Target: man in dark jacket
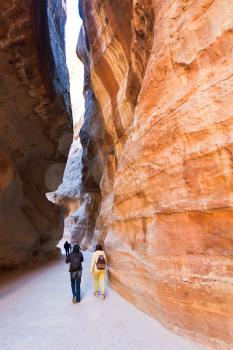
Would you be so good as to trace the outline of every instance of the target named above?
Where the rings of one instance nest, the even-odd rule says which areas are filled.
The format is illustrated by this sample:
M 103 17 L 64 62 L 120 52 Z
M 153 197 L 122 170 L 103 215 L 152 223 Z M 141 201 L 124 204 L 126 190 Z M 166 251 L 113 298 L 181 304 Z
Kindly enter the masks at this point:
M 71 281 L 71 286 L 73 297 L 72 302 L 75 303 L 79 303 L 81 299 L 80 294 L 81 290 L 80 286 L 81 282 L 82 270 L 82 262 L 84 261 L 82 252 L 80 250 L 80 246 L 77 244 L 75 244 L 71 253 L 66 259 L 66 263 L 70 263 L 70 267 L 69 269 Z
M 64 245 L 64 248 L 66 253 L 66 257 L 70 256 L 69 255 L 71 246 L 68 242 L 67 240 Z

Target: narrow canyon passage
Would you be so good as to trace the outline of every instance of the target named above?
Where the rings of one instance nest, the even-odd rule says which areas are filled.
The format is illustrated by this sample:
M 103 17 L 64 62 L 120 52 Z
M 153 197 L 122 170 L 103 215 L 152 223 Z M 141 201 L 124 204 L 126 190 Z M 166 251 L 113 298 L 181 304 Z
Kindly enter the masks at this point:
M 217 350 L 233 350 L 233 94 L 233 0 L 15 0 L 0 2 L 0 277 L 0 349 L 55 349 L 82 346 L 82 350 L 109 349 L 200 349 L 199 342 Z M 94 251 L 96 244 L 102 244 L 107 255 L 109 283 L 116 294 L 110 290 L 105 303 L 99 303 L 93 298 L 92 285 L 87 270 L 83 282 L 84 297 L 81 305 L 71 305 L 68 268 L 62 259 L 51 262 L 50 258 L 57 256 L 57 245 L 62 238 L 72 243 L 78 242 L 83 251 Z M 37 265 L 41 267 L 19 273 L 13 269 Z M 195 344 L 179 337 L 175 333 L 198 342 Z
M 89 275 L 90 254 L 86 253 L 84 257 L 85 261 L 83 270 L 82 291 L 82 300 L 80 304 L 72 305 L 68 269 L 63 259 L 56 260 L 39 267 L 22 271 L 12 271 L 0 276 L 0 307 L 1 311 L 0 318 L 0 338 L 1 350 L 23 350 L 27 349 L 40 350 L 56 349 L 57 350 L 71 349 L 95 350 L 100 349 L 123 350 L 140 350 L 144 349 L 151 350 L 207 350 L 207 348 L 175 335 L 164 328 L 156 321 L 136 309 L 109 288 L 106 300 L 104 302 L 94 299 L 92 287 L 92 281 Z

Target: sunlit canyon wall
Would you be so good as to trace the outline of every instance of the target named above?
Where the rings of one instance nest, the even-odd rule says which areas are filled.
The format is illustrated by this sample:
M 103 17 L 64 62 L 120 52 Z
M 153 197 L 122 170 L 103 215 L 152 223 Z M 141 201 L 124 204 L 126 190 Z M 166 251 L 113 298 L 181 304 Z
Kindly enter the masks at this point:
M 164 1 L 160 0 L 81 0 L 79 10 L 84 22 L 79 39 L 78 54 L 85 64 L 85 76 L 84 93 L 86 101 L 86 110 L 80 136 L 83 147 L 81 194 L 89 199 L 80 212 L 80 242 L 84 235 L 84 246 L 97 241 L 104 241 L 110 264 L 109 273 L 111 285 L 121 294 L 142 310 L 158 319 L 161 323 L 179 333 L 211 345 L 216 349 L 231 349 L 233 345 L 233 289 L 232 285 L 233 225 L 232 205 L 233 193 L 233 103 L 233 3 L 229 0 Z

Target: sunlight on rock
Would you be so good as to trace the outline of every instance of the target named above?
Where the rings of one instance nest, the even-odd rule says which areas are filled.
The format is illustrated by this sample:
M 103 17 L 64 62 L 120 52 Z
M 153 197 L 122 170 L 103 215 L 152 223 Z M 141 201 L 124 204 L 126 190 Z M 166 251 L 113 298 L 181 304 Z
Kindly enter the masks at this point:
M 233 0 L 33 0 L 0 1 L 0 243 L 0 270 L 40 264 L 57 255 L 59 260 L 47 264 L 45 270 L 45 282 L 38 276 L 38 288 L 27 279 L 23 289 L 4 289 L 7 299 L 0 325 L 8 335 L 13 314 L 15 328 L 10 333 L 17 338 L 16 350 L 27 349 L 24 342 L 34 339 L 28 322 L 18 320 L 24 316 L 20 305 L 21 301 L 31 310 L 30 315 L 39 315 L 41 320 L 33 319 L 32 326 L 38 337 L 38 349 L 64 349 L 58 340 L 54 347 L 52 333 L 58 338 L 64 332 L 74 339 L 62 319 L 60 307 L 67 311 L 65 320 L 69 319 L 71 309 L 74 325 L 85 338 L 86 350 L 94 349 L 91 335 L 97 336 L 100 343 L 110 331 L 106 349 L 158 349 L 197 350 L 210 346 L 215 350 L 231 350 L 233 346 L 233 214 Z M 96 306 L 86 268 L 83 280 L 86 299 L 75 309 L 64 301 L 63 283 L 65 267 L 57 245 L 62 246 L 64 239 L 79 243 L 88 260 L 97 243 L 103 245 L 108 260 L 108 283 L 119 294 L 115 299 L 112 290 L 102 306 Z M 131 308 L 130 303 L 137 307 L 133 315 L 141 324 L 128 319 L 132 327 L 126 326 L 124 310 Z M 152 335 L 144 336 L 146 315 L 150 315 Z M 179 338 L 170 331 L 191 339 L 172 344 Z M 62 330 L 58 335 L 54 317 L 55 311 Z M 164 330 L 157 321 L 169 330 L 161 342 L 160 331 Z M 75 279 L 80 287 L 80 262 Z M 6 350 L 10 340 L 9 336 L 1 347 Z M 73 292 L 73 302 L 79 301 L 79 294 Z M 43 305 L 49 305 L 48 314 L 43 314 Z M 84 320 L 84 328 L 78 323 L 80 314 Z M 110 303 L 115 300 L 121 312 Z M 99 324 L 103 325 L 103 332 L 99 332 Z M 54 294 L 55 282 L 59 292 Z M 73 291 L 75 277 L 71 277 Z M 22 337 L 25 333 L 33 338 Z M 120 295 L 126 299 L 123 304 Z

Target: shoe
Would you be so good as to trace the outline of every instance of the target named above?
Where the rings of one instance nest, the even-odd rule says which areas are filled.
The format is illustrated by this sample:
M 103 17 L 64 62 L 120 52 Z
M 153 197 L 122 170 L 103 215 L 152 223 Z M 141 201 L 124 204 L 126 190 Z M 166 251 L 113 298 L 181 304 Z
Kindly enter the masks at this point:
M 100 294 L 100 299 L 103 300 L 105 299 L 105 294 Z
M 99 292 L 97 291 L 93 294 L 97 297 L 99 296 Z
M 75 297 L 72 299 L 72 303 L 74 304 L 78 302 L 77 301 Z

